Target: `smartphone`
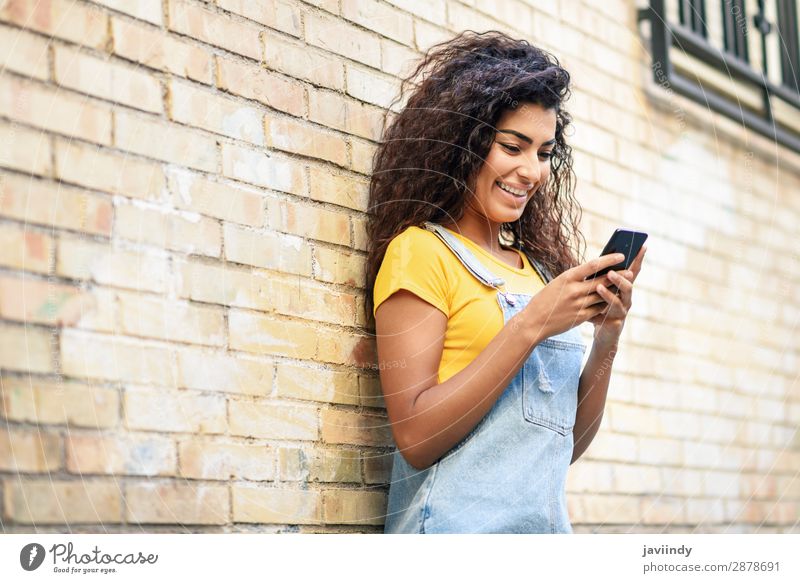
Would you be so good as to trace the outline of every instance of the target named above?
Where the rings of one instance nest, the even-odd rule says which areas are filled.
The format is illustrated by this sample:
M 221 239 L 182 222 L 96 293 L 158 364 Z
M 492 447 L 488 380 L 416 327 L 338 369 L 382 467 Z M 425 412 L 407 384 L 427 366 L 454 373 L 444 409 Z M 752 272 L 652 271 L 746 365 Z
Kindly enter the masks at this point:
M 586 280 L 593 279 L 604 275 L 611 270 L 625 270 L 629 268 L 640 251 L 642 246 L 648 237 L 647 233 L 618 228 L 612 235 L 602 251 L 600 256 L 616 253 L 621 253 L 625 255 L 625 259 L 617 264 L 605 268 L 586 278 Z M 615 286 L 609 286 L 608 290 L 615 294 L 618 290 Z

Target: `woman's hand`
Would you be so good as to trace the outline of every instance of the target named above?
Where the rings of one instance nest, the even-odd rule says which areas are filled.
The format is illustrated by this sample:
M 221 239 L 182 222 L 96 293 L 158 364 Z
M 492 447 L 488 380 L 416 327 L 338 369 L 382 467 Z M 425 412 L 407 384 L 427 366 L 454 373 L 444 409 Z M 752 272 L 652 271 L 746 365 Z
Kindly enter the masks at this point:
M 587 321 L 592 321 L 608 310 L 608 304 L 596 289 L 598 281 L 610 282 L 606 274 L 602 278 L 586 280 L 586 278 L 603 269 L 621 262 L 625 256 L 621 254 L 609 254 L 589 261 L 565 271 L 551 281 L 535 295 L 521 313 L 522 322 L 531 333 L 533 338 L 544 339 L 564 332 Z
M 594 333 L 595 342 L 615 343 L 618 339 L 624 326 L 625 320 L 632 305 L 633 284 L 640 271 L 646 251 L 646 245 L 643 245 L 629 270 L 617 271 L 610 271 L 607 275 L 609 281 L 619 289 L 616 295 L 600 282 L 595 286 L 598 294 L 607 304 L 606 308 L 599 314 L 588 320 L 595 326 Z

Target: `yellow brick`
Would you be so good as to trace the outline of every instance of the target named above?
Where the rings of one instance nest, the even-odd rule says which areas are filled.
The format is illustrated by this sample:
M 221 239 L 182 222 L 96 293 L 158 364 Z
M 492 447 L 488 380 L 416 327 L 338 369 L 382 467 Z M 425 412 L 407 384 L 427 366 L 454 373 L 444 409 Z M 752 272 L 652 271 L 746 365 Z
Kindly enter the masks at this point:
M 51 151 L 50 141 L 45 133 L 10 124 L 0 123 L 0 167 L 4 167 L 22 171 L 32 174 L 45 175 L 49 174 L 51 169 Z
M 351 149 L 351 169 L 361 174 L 369 175 L 372 171 L 373 162 L 373 158 L 375 151 L 375 146 L 364 140 L 350 139 Z
M 365 484 L 389 484 L 391 477 L 391 473 L 393 460 L 392 453 L 388 452 L 364 452 L 363 457 Z
M 172 354 L 165 349 L 144 345 L 115 336 L 79 333 L 71 330 L 66 330 L 62 333 L 61 344 L 61 360 L 63 372 L 70 377 L 114 380 L 171 386 L 174 382 L 171 368 Z
M 224 227 L 225 256 L 229 261 L 301 275 L 311 276 L 311 249 L 300 237 L 272 232 L 258 232 L 247 230 L 227 223 Z
M 264 354 L 279 355 L 297 359 L 309 359 L 314 357 L 316 349 L 317 333 L 311 323 L 288 320 L 283 320 L 238 310 L 231 310 L 229 314 L 229 342 L 232 349 Z
M 347 165 L 347 140 L 342 136 L 316 128 L 300 121 L 289 118 L 268 118 L 264 121 L 267 128 L 267 146 L 289 152 L 330 161 L 342 166 Z
M 213 138 L 172 123 L 166 124 L 148 118 L 117 112 L 115 116 L 115 144 L 121 149 L 155 159 L 210 172 L 217 171 L 217 146 Z
M 353 234 L 353 242 L 352 247 L 357 250 L 362 251 L 366 251 L 368 239 L 366 229 L 366 219 L 359 216 L 355 216 L 351 218 Z
M 101 524 L 118 523 L 122 521 L 122 507 L 120 485 L 116 480 L 96 480 L 62 481 L 50 478 L 40 479 L 19 478 L 4 481 L 4 514 L 6 519 L 19 523 L 36 525 L 53 524 Z
M 0 323 L 0 369 L 36 372 L 53 372 L 53 360 L 52 353 L 54 349 L 52 343 L 53 338 L 51 333 L 46 330 L 29 326 L 14 326 Z
M 236 139 L 243 140 L 258 145 L 264 145 L 263 115 L 259 109 L 247 106 L 238 101 L 218 96 L 208 90 L 204 90 L 173 80 L 169 83 L 170 93 L 170 118 L 176 121 Z
M 1 388 L 3 409 L 6 418 L 11 421 L 26 422 L 41 424 L 56 424 L 83 427 L 109 428 L 117 425 L 119 406 L 119 396 L 116 390 L 100 387 L 94 387 L 73 382 L 57 383 L 26 376 L 21 378 L 9 377 L 2 378 Z
M 68 94 L 45 88 L 33 83 L 23 82 L 15 78 L 3 75 L 0 79 L 0 114 L 20 122 L 58 133 L 80 138 L 109 146 L 111 139 L 111 112 L 109 108 L 99 106 L 83 98 L 73 97 Z
M 351 134 L 375 141 L 379 141 L 383 131 L 383 127 L 385 110 L 377 107 L 348 98 L 344 98 L 347 103 L 347 114 L 345 131 Z
M 115 234 L 124 239 L 187 253 L 218 257 L 221 252 L 221 228 L 218 222 L 204 217 L 176 213 L 169 210 L 165 212 L 159 209 L 146 208 L 136 205 L 121 205 L 116 208 Z
M 414 0 L 389 0 L 389 4 L 397 7 L 404 11 L 414 15 L 414 16 L 442 26 L 446 25 L 446 15 L 445 0 L 433 0 L 424 4 L 420 4 Z M 541 2 L 543 0 L 531 0 L 535 3 Z
M 261 401 L 229 401 L 229 412 L 230 434 L 248 437 L 302 440 L 314 440 L 318 438 L 319 433 L 316 407 L 303 406 Z
M 249 308 L 259 310 L 270 310 L 272 306 L 271 283 L 266 272 L 239 269 L 226 264 L 210 265 L 193 262 L 181 264 L 178 285 L 178 294 L 182 297 L 198 301 Z
M 683 460 L 681 442 L 676 440 L 655 438 L 640 436 L 638 445 L 639 455 L 638 459 L 639 463 L 659 466 L 666 465 L 673 465 L 678 466 L 683 464 Z
M 362 406 L 385 409 L 385 405 L 379 377 L 359 376 L 359 392 Z
M 0 25 L 0 70 L 5 70 L 35 78 L 45 80 L 49 78 L 48 53 L 48 44 L 46 39 L 22 30 Z
M 271 2 L 253 2 L 249 0 L 218 0 L 217 4 L 220 8 L 245 17 L 256 22 L 289 34 L 296 37 L 301 36 L 300 19 L 300 12 L 296 6 L 279 0 Z
M 319 85 L 340 91 L 345 89 L 343 65 L 339 59 L 325 53 L 302 44 L 284 39 L 276 35 L 267 35 L 265 43 L 265 60 L 268 67 L 292 77 L 305 80 L 315 85 Z M 313 114 L 315 110 L 314 106 L 310 103 L 309 114 Z
M 412 15 L 393 8 L 375 0 L 342 0 L 342 16 L 351 21 L 407 45 L 412 45 L 414 41 Z
M 215 395 L 201 395 L 186 391 L 172 391 L 165 389 L 154 390 L 146 389 L 130 389 L 125 392 L 124 411 L 126 426 L 131 429 L 171 432 L 188 432 L 206 434 L 217 434 L 225 432 L 226 428 L 225 400 Z
M 59 240 L 56 270 L 58 274 L 76 279 L 90 279 L 96 283 L 139 290 L 162 292 L 166 289 L 166 282 L 169 266 L 166 259 L 137 252 L 110 248 L 109 246 L 79 239 L 67 238 Z
M 62 449 L 60 436 L 56 434 L 46 433 L 39 430 L 28 430 L 9 427 L 0 432 L 0 470 L 8 472 L 20 473 L 25 472 L 38 473 L 58 470 L 61 466 Z
M 213 13 L 183 0 L 169 0 L 169 28 L 179 33 L 250 58 L 256 60 L 261 59 L 262 47 L 258 28 L 235 20 L 220 14 Z
M 610 419 L 610 427 L 613 431 L 623 433 L 631 433 L 641 435 L 659 435 L 661 432 L 658 414 L 654 409 L 611 402 L 606 406 L 606 413 Z
M 357 304 L 356 313 L 356 326 L 366 328 L 372 325 L 369 321 L 371 316 L 368 312 L 366 305 L 365 297 L 359 295 L 356 299 Z
M 313 205 L 306 205 L 296 204 L 286 199 L 270 198 L 268 204 L 269 225 L 272 229 L 330 243 L 346 246 L 350 245 L 350 232 L 349 215 Z
M 187 349 L 178 352 L 178 387 L 194 389 L 263 396 L 270 394 L 275 365 L 270 361 L 255 360 L 238 354 L 221 354 Z
M 680 499 L 658 495 L 645 497 L 641 499 L 637 522 L 644 525 L 651 524 L 657 524 L 668 525 L 672 523 L 682 524 L 686 522 L 685 501 Z
M 391 428 L 386 418 L 365 415 L 348 411 L 326 409 L 322 411 L 321 418 L 322 440 L 328 443 L 334 443 L 358 445 L 383 446 L 388 446 L 393 444 Z
M 132 67 L 96 57 L 65 47 L 56 47 L 54 53 L 54 62 L 55 78 L 60 85 L 107 100 L 152 112 L 159 113 L 163 111 L 161 85 L 156 78 Z
M 234 145 L 222 143 L 222 171 L 224 176 L 254 185 L 305 196 L 307 190 L 307 183 L 303 166 L 297 161 L 272 155 L 261 150 L 253 150 Z
M 626 496 L 604 495 L 589 494 L 580 496 L 583 512 L 583 517 L 571 517 L 574 520 L 585 523 L 596 523 L 609 525 L 618 524 L 638 524 L 641 519 L 639 498 Z
M 404 78 L 412 72 L 414 67 L 418 62 L 421 56 L 419 52 L 390 40 L 386 39 L 381 39 L 381 70 L 394 76 L 400 78 Z
M 588 459 L 614 461 L 619 461 L 636 462 L 638 455 L 638 442 L 635 436 L 624 435 L 613 433 L 606 431 L 600 431 L 595 437 L 587 452 Z
M 323 522 L 327 524 L 368 524 L 379 525 L 385 522 L 387 499 L 386 494 L 379 492 L 338 490 L 327 490 L 322 493 L 323 499 Z
M 368 367 L 377 370 L 377 360 L 376 345 L 374 337 L 351 334 L 343 334 L 341 330 L 330 328 L 323 328 L 318 325 L 316 334 L 318 342 L 317 359 L 322 362 L 351 365 L 363 368 Z
M 376 68 L 380 67 L 380 46 L 379 37 L 373 33 L 366 32 L 335 17 L 320 13 L 310 12 L 306 15 L 305 24 L 306 41 L 310 44 Z
M 327 482 L 361 482 L 360 456 L 358 451 L 335 448 L 316 449 L 309 454 L 303 453 L 304 463 L 307 467 L 308 479 L 312 481 Z
M 414 23 L 415 43 L 417 49 L 422 52 L 425 52 L 435 44 L 446 41 L 452 38 L 452 34 L 445 26 L 436 26 L 428 23 L 422 20 L 417 19 Z
M 185 441 L 179 444 L 180 470 L 181 477 L 195 479 L 223 480 L 238 479 L 257 481 L 273 480 L 275 475 L 275 459 L 274 452 L 269 448 L 263 445 L 251 445 L 239 443 L 232 443 Z
M 356 295 L 336 292 L 310 280 L 300 280 L 288 278 L 275 278 L 272 282 L 271 291 L 274 301 L 274 310 L 278 313 L 300 317 L 304 319 L 340 324 L 351 324 L 355 321 Z
M 230 510 L 228 499 L 228 489 L 224 486 L 210 486 L 190 484 L 163 484 L 148 482 L 127 485 L 125 489 L 126 520 L 133 523 L 158 524 L 182 524 L 215 525 L 228 523 Z
M 54 245 L 51 238 L 41 233 L 34 231 L 29 228 L 20 228 L 7 224 L 0 227 L 0 266 L 42 273 L 48 273 L 50 269 L 51 259 L 54 252 Z
M 321 497 L 319 492 L 304 490 L 283 490 L 234 485 L 232 489 L 233 501 L 233 521 L 249 523 L 302 524 L 312 524 L 319 523 L 321 519 Z
M 112 205 L 109 199 L 57 184 L 9 174 L 0 176 L 0 215 L 23 221 L 27 224 L 35 224 L 108 236 L 111 230 Z
M 349 115 L 348 106 L 350 102 L 347 97 L 338 92 L 312 88 L 309 91 L 309 112 L 308 119 L 321 125 L 334 129 L 345 131 L 349 124 L 348 115 Z
M 0 6 L 0 19 L 48 35 L 95 48 L 102 49 L 107 41 L 107 17 L 97 7 L 84 4 L 77 4 L 71 0 L 5 0 Z
M 663 490 L 659 468 L 636 465 L 613 464 L 614 486 L 614 490 L 618 493 L 638 494 L 653 493 L 660 494 Z
M 371 71 L 365 68 L 348 64 L 346 67 L 347 93 L 353 97 L 383 108 L 388 108 L 396 97 L 399 90 L 399 82 L 395 77 Z
M 156 200 L 161 198 L 165 189 L 164 174 L 159 165 L 144 161 L 125 155 L 115 154 L 70 142 L 60 140 L 56 142 L 56 170 L 58 177 L 67 182 L 77 184 L 105 192 L 141 199 Z
M 355 405 L 359 405 L 358 384 L 356 375 L 350 372 L 304 367 L 280 363 L 277 368 L 277 396 L 287 398 Z
M 87 474 L 104 474 L 157 476 L 162 475 L 174 475 L 176 470 L 176 453 L 174 444 L 171 440 L 163 437 L 150 435 L 104 435 L 72 432 L 67 435 L 65 446 L 68 472 L 83 476 Z
M 363 287 L 365 275 L 365 261 L 362 255 L 349 252 L 342 252 L 337 249 L 331 249 L 317 245 L 314 249 L 315 278 L 322 281 L 356 287 Z
M 305 92 L 303 86 L 298 82 L 288 80 L 280 76 L 265 70 L 261 66 L 217 57 L 217 84 L 220 89 L 245 98 L 255 100 L 268 106 L 295 116 L 302 116 L 305 110 Z
M 221 346 L 225 344 L 224 319 L 222 309 L 188 304 L 141 294 L 119 293 L 120 331 L 126 335 L 213 346 Z
M 195 173 L 177 168 L 171 168 L 168 172 L 168 181 L 173 203 L 177 208 L 194 211 L 198 213 L 230 222 L 257 227 L 264 226 L 264 198 L 258 190 L 233 183 L 225 183 L 208 180 Z
M 208 84 L 212 82 L 212 63 L 211 54 L 202 48 L 186 43 L 153 28 L 139 25 L 123 19 L 112 18 L 112 31 L 114 42 L 113 50 L 115 54 L 143 65 Z
M 156 25 L 161 25 L 163 22 L 163 16 L 161 0 L 139 0 L 136 2 L 130 2 L 127 0 L 95 0 L 95 2 L 106 6 L 112 9 L 125 13 L 138 19 L 146 21 Z
M 78 323 L 84 312 L 93 310 L 95 306 L 91 294 L 82 292 L 74 286 L 60 285 L 44 280 L 0 276 L 0 318 L 31 324 L 65 325 L 73 326 Z

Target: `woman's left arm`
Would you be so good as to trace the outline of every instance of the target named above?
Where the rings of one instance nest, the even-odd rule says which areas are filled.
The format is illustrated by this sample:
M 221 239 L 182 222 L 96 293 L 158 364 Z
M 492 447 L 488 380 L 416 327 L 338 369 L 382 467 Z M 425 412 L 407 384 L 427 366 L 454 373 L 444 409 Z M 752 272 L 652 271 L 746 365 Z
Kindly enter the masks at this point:
M 608 277 L 619 291 L 617 296 L 600 283 L 596 290 L 610 306 L 604 312 L 588 321 L 595 325 L 592 350 L 580 378 L 578 393 L 578 403 L 575 426 L 573 430 L 574 442 L 572 459 L 570 463 L 574 463 L 588 448 L 600 427 L 603 416 L 614 357 L 617 352 L 619 339 L 632 303 L 633 284 L 640 271 L 646 248 L 645 244 L 628 270 L 608 273 Z

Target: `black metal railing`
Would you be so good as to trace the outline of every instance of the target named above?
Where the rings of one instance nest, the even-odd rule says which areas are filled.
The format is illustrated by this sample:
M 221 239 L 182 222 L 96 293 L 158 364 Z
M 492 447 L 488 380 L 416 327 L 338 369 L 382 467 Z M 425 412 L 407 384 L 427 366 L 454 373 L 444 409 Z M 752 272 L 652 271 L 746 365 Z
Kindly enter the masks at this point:
M 678 22 L 670 22 L 665 0 L 650 0 L 649 7 L 639 10 L 639 20 L 649 20 L 651 24 L 651 44 L 654 78 L 660 85 L 667 85 L 676 92 L 699 102 L 800 153 L 800 87 L 798 83 L 800 68 L 800 43 L 797 0 L 760 0 L 756 3 L 743 0 L 715 0 L 721 12 L 721 38 L 711 38 L 712 30 L 706 17 L 709 9 L 717 10 L 707 0 L 672 0 L 678 2 Z M 690 74 L 675 68 L 670 57 L 674 50 L 685 54 L 715 69 L 736 82 L 758 90 L 761 94 L 760 107 L 749 106 L 737 96 L 713 88 L 713 83 L 701 83 L 700 73 Z M 775 120 L 775 100 L 781 101 L 782 114 Z M 752 34 L 760 35 L 759 42 L 749 46 L 748 40 Z M 792 116 L 798 123 L 787 123 L 787 115 Z M 774 46 L 777 42 L 779 58 L 775 58 Z M 748 14 L 748 6 L 756 9 L 755 14 Z M 758 45 L 754 59 L 752 45 Z M 772 23 L 767 19 L 767 14 L 774 15 Z M 773 44 L 773 50 L 768 50 L 768 44 Z

